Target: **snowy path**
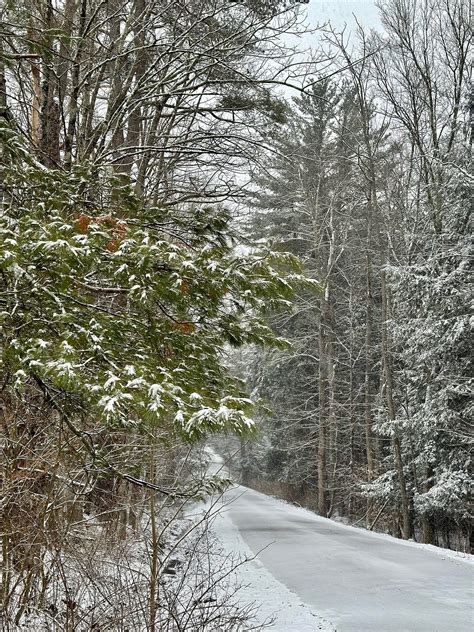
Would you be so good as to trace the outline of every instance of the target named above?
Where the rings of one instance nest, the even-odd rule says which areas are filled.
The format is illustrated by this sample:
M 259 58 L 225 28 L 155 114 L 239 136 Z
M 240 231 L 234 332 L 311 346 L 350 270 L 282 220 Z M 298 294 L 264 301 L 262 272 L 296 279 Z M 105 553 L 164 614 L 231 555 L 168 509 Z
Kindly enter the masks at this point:
M 334 624 L 338 632 L 466 632 L 474 630 L 472 595 L 474 572 L 471 555 L 465 558 L 412 543 L 405 543 L 390 537 L 342 525 L 243 487 L 238 487 L 226 493 L 223 500 L 226 529 L 231 524 L 269 573 L 312 608 Z M 301 628 L 296 617 L 286 632 L 300 632 Z M 215 522 L 219 534 L 219 520 Z M 228 533 L 223 539 L 229 541 Z

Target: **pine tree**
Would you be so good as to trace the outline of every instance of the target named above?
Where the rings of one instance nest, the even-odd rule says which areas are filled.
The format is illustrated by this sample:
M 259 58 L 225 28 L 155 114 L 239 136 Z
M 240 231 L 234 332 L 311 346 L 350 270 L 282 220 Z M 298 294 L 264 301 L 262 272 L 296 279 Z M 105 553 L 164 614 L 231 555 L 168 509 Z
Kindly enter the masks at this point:
M 2 171 L 3 197 L 0 219 L 0 372 L 2 383 L 2 437 L 3 585 L 2 599 L 6 613 L 13 607 L 17 621 L 35 599 L 47 568 L 59 563 L 70 538 L 71 524 L 81 524 L 84 510 L 115 517 L 119 525 L 115 538 L 136 522 L 133 516 L 134 488 L 150 496 L 150 511 L 154 517 L 157 493 L 162 499 L 196 499 L 227 484 L 224 480 L 173 473 L 174 445 L 198 440 L 214 432 L 253 433 L 253 402 L 225 364 L 225 346 L 284 344 L 263 319 L 266 312 L 286 306 L 297 287 L 312 286 L 301 274 L 294 256 L 257 247 L 241 252 L 226 208 L 189 206 L 179 209 L 147 206 L 134 192 L 130 179 L 94 165 L 74 165 L 67 171 L 46 168 L 33 157 L 12 127 L 4 124 L 0 129 L 5 164 Z M 150 600 L 157 590 L 150 583 Z

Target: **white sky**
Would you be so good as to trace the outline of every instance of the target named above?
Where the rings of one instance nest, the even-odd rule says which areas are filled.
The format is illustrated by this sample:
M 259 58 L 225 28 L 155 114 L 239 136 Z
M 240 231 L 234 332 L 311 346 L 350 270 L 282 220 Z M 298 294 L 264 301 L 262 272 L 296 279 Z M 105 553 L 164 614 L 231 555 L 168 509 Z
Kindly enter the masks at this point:
M 375 29 L 379 31 L 383 30 L 378 14 L 378 10 L 376 6 L 376 0 L 309 0 L 308 4 L 302 6 L 301 17 L 307 16 L 305 21 L 310 30 L 330 22 L 336 32 L 341 32 L 346 25 L 345 36 L 345 42 L 350 46 L 357 43 L 355 33 L 357 26 L 356 20 L 366 30 Z M 285 42 L 299 50 L 303 58 L 312 48 L 315 52 L 322 46 L 323 50 L 328 51 L 328 43 L 324 41 L 324 32 L 315 32 L 297 36 L 288 34 L 282 36 Z M 324 74 L 334 68 L 323 64 L 320 68 L 320 72 Z M 292 90 L 283 89 L 281 93 L 288 97 L 296 96 Z
M 355 24 L 353 14 L 365 28 L 375 28 L 380 27 L 380 22 L 378 18 L 378 11 L 375 5 L 375 0 L 311 0 L 307 6 L 309 21 L 313 27 L 318 23 L 323 23 L 330 20 L 334 27 L 341 30 L 345 23 L 351 30 Z

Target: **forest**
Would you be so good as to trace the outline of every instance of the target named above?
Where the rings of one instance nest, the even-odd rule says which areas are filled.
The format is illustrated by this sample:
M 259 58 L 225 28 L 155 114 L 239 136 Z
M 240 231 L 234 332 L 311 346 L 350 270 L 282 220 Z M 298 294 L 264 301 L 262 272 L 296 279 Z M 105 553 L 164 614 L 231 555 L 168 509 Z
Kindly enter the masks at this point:
M 264 429 L 257 444 L 250 444 L 244 458 L 244 474 L 250 481 L 279 481 L 280 492 L 314 508 L 322 515 L 337 515 L 364 520 L 368 526 L 380 521 L 394 534 L 454 548 L 469 547 L 470 451 L 472 447 L 472 379 L 470 285 L 472 185 L 471 164 L 473 105 L 466 83 L 470 38 L 467 13 L 463 20 L 462 4 L 422 3 L 390 3 L 380 7 L 385 36 L 358 34 L 360 49 L 351 54 L 342 36 L 329 31 L 325 40 L 338 54 L 344 74 L 320 80 L 286 107 L 285 120 L 270 137 L 273 156 L 263 169 L 255 169 L 251 197 L 251 231 L 256 237 L 270 239 L 304 260 L 306 270 L 322 284 L 323 292 L 298 294 L 292 312 L 285 311 L 269 320 L 276 331 L 292 342 L 292 351 L 245 351 L 246 378 L 254 392 L 270 401 L 275 415 L 264 419 Z
M 472 33 L 470 0 L 380 0 L 377 4 L 380 28 L 337 29 L 329 23 L 308 24 L 307 2 L 285 0 L 0 0 L 0 344 L 1 630 L 98 631 L 242 631 L 252 629 L 253 606 L 244 604 L 228 579 L 241 562 L 222 547 L 199 507 L 227 490 L 232 481 L 310 509 L 318 515 L 404 539 L 469 553 L 472 546 L 472 351 L 471 230 L 474 99 L 471 79 Z M 210 469 L 213 451 L 233 455 L 228 472 Z

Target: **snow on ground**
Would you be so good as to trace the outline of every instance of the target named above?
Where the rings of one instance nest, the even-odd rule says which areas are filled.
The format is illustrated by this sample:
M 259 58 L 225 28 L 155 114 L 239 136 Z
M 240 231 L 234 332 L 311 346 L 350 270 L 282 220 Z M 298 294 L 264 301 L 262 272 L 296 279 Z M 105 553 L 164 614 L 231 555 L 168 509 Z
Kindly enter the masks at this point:
M 221 531 L 230 548 L 241 547 L 240 540 L 257 557 L 267 576 L 273 577 L 310 610 L 323 616 L 341 632 L 469 632 L 474 629 L 473 587 L 474 581 L 473 556 L 411 542 L 405 542 L 384 534 L 375 533 L 322 518 L 312 512 L 240 486 L 226 492 L 223 499 L 223 517 L 215 521 L 217 532 Z M 290 616 L 278 629 L 285 632 L 299 632 L 303 629 L 297 618 Z M 211 467 L 216 474 L 223 465 L 218 458 Z M 259 588 L 254 594 L 265 603 L 265 591 Z
M 225 550 L 234 553 L 241 559 L 246 561 L 235 570 L 236 582 L 239 586 L 239 600 L 242 604 L 255 603 L 257 610 L 255 617 L 258 625 L 268 625 L 268 629 L 274 632 L 287 632 L 291 631 L 304 632 L 334 632 L 335 628 L 327 621 L 317 614 L 315 610 L 306 604 L 294 593 L 272 576 L 243 540 L 228 514 L 225 505 L 214 505 L 211 511 L 210 524 Z
M 385 533 L 373 531 L 369 531 L 365 528 L 348 524 L 342 520 L 327 518 L 320 516 L 314 512 L 301 506 L 295 505 L 290 502 L 274 496 L 270 496 L 252 489 L 251 492 L 260 495 L 265 498 L 272 498 L 295 511 L 294 516 L 306 514 L 316 519 L 322 523 L 326 523 L 331 525 L 335 524 L 345 529 L 352 530 L 356 533 L 365 534 L 372 538 L 377 538 L 401 545 L 425 550 L 440 556 L 444 559 L 449 558 L 460 562 L 469 564 L 474 566 L 474 555 L 465 552 L 442 548 L 434 545 L 417 542 L 413 540 L 403 540 L 394 536 Z M 247 488 L 241 487 L 242 490 Z
M 388 534 L 373 531 L 369 531 L 363 527 L 349 525 L 341 520 L 336 520 L 319 516 L 312 511 L 303 507 L 294 505 L 288 501 L 253 490 L 248 490 L 255 494 L 259 495 L 263 498 L 272 498 L 278 503 L 285 505 L 294 516 L 299 516 L 306 515 L 322 523 L 326 523 L 330 525 L 336 525 L 341 528 L 358 533 L 362 533 L 367 535 L 372 538 L 376 538 L 388 541 L 398 545 L 412 547 L 429 551 L 440 556 L 445 559 L 450 558 L 460 562 L 470 564 L 474 566 L 474 555 L 465 552 L 442 548 L 434 545 L 425 544 L 411 540 L 402 540 Z M 219 475 L 223 477 L 229 477 L 229 473 L 222 457 L 216 453 L 213 449 L 207 446 L 205 449 L 211 460 L 208 469 L 208 473 L 212 475 Z M 245 490 L 245 487 L 239 486 L 241 490 Z
M 225 550 L 236 554 L 242 559 L 248 560 L 236 569 L 235 573 L 239 586 L 239 599 L 244 603 L 255 603 L 258 607 L 256 618 L 257 622 L 262 625 L 270 623 L 269 628 L 272 632 L 334 632 L 335 628 L 282 583 L 275 579 L 249 547 L 244 541 L 229 515 L 225 500 L 214 498 L 206 505 L 205 509 L 210 515 L 210 523 Z M 208 475 L 220 475 L 224 477 L 228 477 L 228 472 L 224 465 L 221 457 L 209 448 L 207 450 L 211 459 L 208 471 Z
M 473 592 L 474 568 L 466 556 L 444 556 L 427 548 L 323 519 L 309 511 L 295 507 L 240 486 L 225 493 L 229 516 L 244 540 L 253 552 L 261 551 L 259 558 L 269 572 L 302 600 L 333 623 L 339 632 L 470 632 L 473 628 Z M 287 632 L 299 632 L 297 625 L 287 628 Z

